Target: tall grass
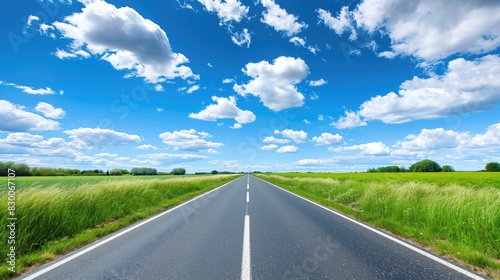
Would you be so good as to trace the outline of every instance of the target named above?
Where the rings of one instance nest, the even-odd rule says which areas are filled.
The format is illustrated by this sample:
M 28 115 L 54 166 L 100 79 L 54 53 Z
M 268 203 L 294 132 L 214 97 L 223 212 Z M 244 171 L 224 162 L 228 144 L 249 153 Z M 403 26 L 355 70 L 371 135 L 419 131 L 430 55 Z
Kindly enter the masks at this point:
M 51 241 L 72 237 L 86 229 L 92 228 L 113 220 L 122 218 L 149 207 L 166 206 L 173 200 L 187 194 L 209 190 L 238 177 L 238 175 L 220 175 L 214 176 L 160 179 L 104 180 L 85 184 L 72 188 L 65 188 L 60 184 L 44 188 L 25 188 L 18 191 L 16 201 L 17 228 L 16 243 L 16 254 L 21 255 L 32 252 Z M 5 262 L 7 249 L 7 228 L 3 226 L 0 230 L 0 239 L 5 241 L 0 243 L 0 261 Z M 6 212 L 1 212 L 0 220 L 2 225 L 7 225 Z M 0 199 L 0 205 L 7 205 L 7 197 L 3 195 Z
M 491 187 L 466 187 L 455 184 L 451 180 L 446 186 L 439 186 L 428 183 L 424 180 L 389 180 L 380 175 L 377 180 L 367 180 L 362 176 L 351 175 L 348 179 L 339 180 L 334 178 L 305 178 L 304 173 L 298 178 L 290 178 L 274 175 L 259 175 L 263 179 L 351 215 L 361 220 L 432 247 L 441 253 L 451 255 L 472 265 L 484 268 L 500 269 L 500 189 Z M 422 173 L 420 178 L 426 178 Z

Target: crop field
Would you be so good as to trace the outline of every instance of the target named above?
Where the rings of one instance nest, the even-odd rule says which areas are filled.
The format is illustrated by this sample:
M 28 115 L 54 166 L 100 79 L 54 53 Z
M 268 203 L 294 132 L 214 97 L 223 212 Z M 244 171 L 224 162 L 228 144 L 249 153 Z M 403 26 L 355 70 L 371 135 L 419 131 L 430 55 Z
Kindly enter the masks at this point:
M 16 246 L 16 252 L 19 257 L 19 266 L 24 267 L 36 263 L 51 260 L 53 256 L 95 240 L 98 237 L 116 230 L 137 220 L 144 218 L 173 205 L 219 186 L 236 178 L 241 175 L 201 175 L 197 176 L 133 176 L 113 177 L 109 176 L 89 177 L 80 176 L 56 177 L 16 177 L 16 183 L 19 187 L 16 194 L 16 215 L 17 219 Z M 0 246 L 0 261 L 5 264 L 8 248 L 7 242 L 3 242 Z M 0 239 L 6 241 L 9 233 L 6 226 L 0 230 Z M 4 192 L 0 197 L 1 205 L 7 205 L 7 196 Z M 7 212 L 2 212 L 0 218 L 3 224 L 7 224 Z M 2 267 L 2 273 L 8 271 Z M 0 275 L 1 279 L 7 275 Z
M 286 189 L 352 216 L 358 219 L 413 241 L 467 265 L 482 269 L 494 277 L 500 277 L 500 173 L 468 172 L 455 172 L 451 173 L 291 173 L 259 174 L 259 177 Z

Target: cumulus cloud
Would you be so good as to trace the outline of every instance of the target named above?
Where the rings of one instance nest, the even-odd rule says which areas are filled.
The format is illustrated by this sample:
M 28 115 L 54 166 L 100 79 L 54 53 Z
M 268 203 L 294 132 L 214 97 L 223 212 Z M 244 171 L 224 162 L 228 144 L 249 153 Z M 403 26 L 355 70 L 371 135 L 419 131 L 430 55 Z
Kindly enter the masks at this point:
M 275 0 L 261 0 L 261 4 L 264 6 L 265 10 L 262 14 L 261 22 L 262 22 L 272 27 L 279 32 L 283 32 L 290 37 L 298 33 L 303 29 L 307 28 L 307 24 L 303 22 L 298 22 L 298 17 L 292 14 L 286 13 L 288 12 L 273 1 Z
M 200 88 L 200 86 L 198 85 L 194 85 L 190 87 L 186 92 L 186 93 L 190 94 L 194 92 L 195 91 L 199 90 Z
M 229 128 L 234 129 L 241 129 L 242 128 L 242 124 L 238 123 L 235 123 L 234 125 Z
M 290 129 L 284 129 L 286 130 L 278 131 L 280 130 L 275 130 L 274 133 L 276 135 L 280 135 L 288 139 L 290 139 L 294 141 L 296 143 L 302 143 L 306 141 L 308 136 L 308 134 L 304 131 L 303 130 L 297 131 Z
M 309 84 L 310 86 L 314 86 L 315 87 L 324 85 L 328 83 L 327 81 L 323 79 L 319 79 L 319 80 L 310 81 Z
M 285 144 L 290 142 L 290 140 L 289 139 L 277 138 L 273 136 L 268 136 L 263 139 L 264 144 L 265 143 L 270 143 Z
M 263 146 L 262 145 L 261 150 L 269 151 L 267 150 L 274 150 L 278 149 L 278 146 L 275 144 L 271 144 Z
M 282 56 L 277 58 L 271 63 L 267 61 L 263 61 L 256 63 L 248 63 L 242 71 L 248 76 L 253 79 L 246 84 L 241 85 L 235 84 L 233 88 L 237 93 L 243 96 L 250 94 L 259 97 L 265 106 L 274 111 L 278 111 L 289 108 L 302 106 L 304 102 L 304 95 L 298 91 L 295 85 L 301 82 L 309 73 L 308 67 L 302 59 L 298 58 L 286 57 Z
M 137 145 L 136 149 L 143 150 L 155 150 L 159 149 L 155 146 L 150 144 L 146 144 L 138 146 Z
M 296 153 L 298 151 L 298 147 L 297 147 L 293 145 L 286 145 L 288 146 L 283 146 L 277 149 L 276 150 L 277 153 Z
M 420 78 L 416 77 L 401 84 L 399 93 L 392 92 L 384 96 L 376 96 L 365 102 L 360 107 L 359 114 L 367 120 L 380 120 L 386 123 L 404 123 L 416 120 L 431 119 L 460 115 L 473 112 L 489 110 L 500 102 L 500 57 L 496 55 L 489 55 L 475 60 L 456 59 L 449 62 L 447 71 L 442 75 L 432 75 L 428 78 Z
M 176 164 L 201 160 L 207 158 L 207 156 L 192 154 L 180 154 L 158 153 L 153 154 L 147 154 L 139 155 L 134 159 L 130 162 L 141 164 L 157 166 Z
M 0 119 L 2 120 L 0 123 L 0 131 L 23 132 L 31 130 L 36 131 L 40 131 L 55 130 L 59 129 L 59 122 L 52 120 L 47 119 L 39 115 L 26 111 L 24 106 L 17 105 L 5 100 L 0 100 Z
M 390 154 L 391 153 L 391 149 L 383 143 L 381 142 L 373 142 L 369 143 L 357 145 L 335 148 L 329 148 L 329 151 L 335 152 L 350 151 L 360 151 L 363 155 L 376 156 L 385 156 Z
M 334 17 L 331 13 L 327 11 L 322 9 L 318 9 L 317 11 L 320 22 L 323 22 L 326 26 L 335 31 L 336 35 L 342 35 L 346 31 L 351 31 L 350 40 L 356 40 L 357 34 L 352 22 L 352 16 L 350 10 L 349 12 L 349 7 L 345 6 L 341 8 L 341 10 L 337 17 Z
M 163 142 L 169 146 L 174 148 L 174 150 L 193 151 L 206 151 L 210 149 L 217 149 L 224 145 L 222 143 L 214 142 L 207 141 L 206 138 L 210 138 L 212 136 L 205 132 L 198 132 L 194 129 L 190 129 L 188 130 L 183 130 L 171 132 L 165 132 L 159 135 Z
M 240 1 L 236 0 L 226 0 L 223 2 L 220 0 L 199 0 L 197 1 L 204 5 L 205 9 L 209 12 L 215 12 L 219 18 L 223 23 L 227 23 L 231 21 L 240 22 L 243 18 L 247 17 L 248 12 L 249 8 L 241 3 Z
M 358 113 L 350 111 L 345 111 L 345 116 L 341 116 L 338 121 L 332 123 L 330 124 L 338 129 L 340 129 L 353 128 L 362 126 L 366 126 L 367 124 L 366 122 L 362 121 Z
M 203 110 L 198 113 L 192 113 L 188 116 L 191 118 L 203 120 L 208 121 L 215 121 L 219 119 L 234 119 L 237 123 L 242 124 L 254 122 L 256 118 L 254 114 L 250 111 L 246 110 L 242 110 L 236 106 L 236 102 L 237 100 L 233 95 L 228 98 L 213 96 L 212 100 L 218 104 L 213 104 L 209 105 Z
M 63 109 L 59 108 L 55 108 L 50 104 L 44 102 L 40 102 L 35 108 L 35 110 L 42 113 L 45 117 L 53 119 L 63 119 L 66 114 L 66 113 Z
M 137 135 L 133 135 L 122 132 L 118 132 L 110 129 L 92 128 L 82 128 L 84 127 L 76 129 L 63 131 L 72 139 L 81 141 L 90 147 L 114 146 L 125 145 L 130 145 L 135 143 L 139 143 L 142 139 Z
M 312 138 L 312 141 L 316 143 L 316 145 L 328 145 L 342 143 L 343 139 L 343 138 L 341 135 L 337 134 L 334 135 L 330 133 L 324 132 L 326 133 L 322 133 L 320 136 L 316 136 Z
M 128 7 L 118 8 L 104 1 L 92 1 L 86 3 L 81 12 L 65 17 L 63 22 L 56 22 L 52 25 L 66 38 L 72 40 L 67 50 L 59 50 L 55 53 L 59 57 L 71 57 L 82 56 L 82 51 L 109 62 L 116 70 L 128 70 L 126 77 L 136 76 L 144 78 L 148 83 L 157 83 L 178 77 L 185 78 L 198 78 L 189 67 L 181 65 L 189 61 L 183 54 L 174 53 L 166 34 L 159 26 L 150 20 L 144 18 L 132 8 Z
M 423 150 L 445 148 L 454 148 L 459 146 L 460 144 L 470 140 L 470 135 L 466 132 L 456 132 L 452 130 L 445 130 L 442 128 L 435 129 L 422 129 L 419 135 L 410 134 L 405 138 L 409 141 L 404 141 L 400 143 L 401 148 L 405 150 Z
M 366 0 L 361 2 L 353 13 L 357 26 L 371 33 L 382 31 L 390 36 L 392 52 L 403 55 L 409 55 L 426 60 L 439 60 L 458 53 L 466 53 L 479 54 L 486 53 L 500 46 L 500 19 L 500 1 L 487 1 L 447 0 L 440 1 L 428 0 L 413 0 L 403 1 L 389 0 L 385 1 L 371 0 Z

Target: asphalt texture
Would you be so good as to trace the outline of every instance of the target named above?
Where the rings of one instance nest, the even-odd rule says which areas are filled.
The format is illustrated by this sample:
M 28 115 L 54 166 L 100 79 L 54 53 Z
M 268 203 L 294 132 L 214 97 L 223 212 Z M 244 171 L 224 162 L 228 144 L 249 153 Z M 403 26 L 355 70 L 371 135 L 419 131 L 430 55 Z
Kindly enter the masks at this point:
M 137 223 L 23 275 L 19 279 L 243 279 L 469 279 L 474 274 L 457 271 L 455 264 L 443 264 L 401 244 L 361 225 L 283 190 L 253 176 L 246 175 L 203 196 L 156 216 L 151 220 Z M 249 241 L 244 242 L 245 225 L 248 226 Z

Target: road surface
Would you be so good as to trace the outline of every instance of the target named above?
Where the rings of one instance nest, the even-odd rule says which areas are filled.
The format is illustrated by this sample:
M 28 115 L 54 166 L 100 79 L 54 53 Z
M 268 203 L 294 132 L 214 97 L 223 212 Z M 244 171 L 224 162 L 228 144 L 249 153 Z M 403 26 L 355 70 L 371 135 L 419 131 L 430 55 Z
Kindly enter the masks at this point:
M 22 275 L 21 279 L 266 279 L 460 279 L 482 278 L 408 244 L 274 186 L 256 177 L 246 175 L 211 192 L 124 229 L 46 265 Z

